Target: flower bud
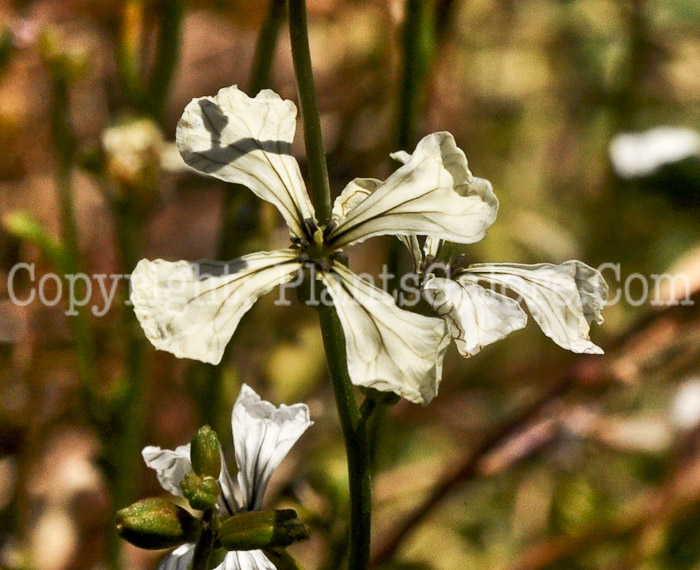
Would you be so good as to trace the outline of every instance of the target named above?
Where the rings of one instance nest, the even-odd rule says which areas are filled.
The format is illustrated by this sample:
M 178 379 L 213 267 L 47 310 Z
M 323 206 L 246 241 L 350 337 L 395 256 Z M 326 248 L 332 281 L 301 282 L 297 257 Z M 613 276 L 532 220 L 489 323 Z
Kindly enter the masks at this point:
M 207 476 L 203 477 L 192 472 L 188 472 L 179 484 L 184 496 L 188 501 L 192 508 L 198 510 L 207 510 L 213 508 L 217 501 L 220 491 L 218 483 L 216 479 Z
M 211 477 L 215 479 L 219 477 L 221 470 L 221 457 L 219 441 L 216 433 L 210 426 L 203 426 L 196 433 L 191 442 L 191 449 L 190 454 L 194 472 L 198 475 L 205 477 Z
M 199 521 L 186 510 L 163 498 L 146 498 L 116 512 L 116 525 L 118 534 L 124 539 L 137 547 L 145 549 L 160 549 L 171 548 L 189 542 L 195 542 L 199 529 Z
M 219 542 L 224 549 L 237 551 L 262 549 L 287 546 L 296 541 L 308 538 L 309 534 L 308 528 L 298 519 L 295 511 L 290 509 L 271 511 L 253 511 L 232 516 L 223 522 L 219 530 Z

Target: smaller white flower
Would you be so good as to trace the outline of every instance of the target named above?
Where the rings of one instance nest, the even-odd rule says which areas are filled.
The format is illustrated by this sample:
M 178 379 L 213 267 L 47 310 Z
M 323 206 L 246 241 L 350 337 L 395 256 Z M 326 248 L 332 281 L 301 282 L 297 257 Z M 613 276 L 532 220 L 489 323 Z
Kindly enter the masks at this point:
M 620 177 L 628 179 L 643 177 L 650 175 L 664 165 L 678 162 L 692 156 L 700 156 L 700 134 L 690 128 L 666 127 L 658 127 L 639 133 L 625 133 L 615 136 L 610 143 L 609 151 L 612 164 L 615 171 Z
M 231 478 L 224 460 L 218 482 L 221 490 L 217 507 L 223 515 L 233 515 L 237 513 L 261 509 L 264 493 L 275 469 L 281 462 L 294 444 L 313 423 L 309 418 L 309 408 L 303 403 L 277 407 L 259 397 L 252 388 L 244 384 L 232 411 L 232 427 L 238 476 L 236 482 Z M 163 450 L 159 447 L 149 446 L 142 451 L 147 466 L 155 470 L 159 481 L 164 490 L 182 497 L 180 484 L 185 475 L 193 470 L 190 458 L 190 444 L 178 447 L 174 450 Z M 240 552 L 227 552 L 222 562 L 214 570 L 277 570 L 261 550 Z M 185 544 L 172 551 L 159 565 L 159 570 L 186 570 L 192 562 L 195 544 Z

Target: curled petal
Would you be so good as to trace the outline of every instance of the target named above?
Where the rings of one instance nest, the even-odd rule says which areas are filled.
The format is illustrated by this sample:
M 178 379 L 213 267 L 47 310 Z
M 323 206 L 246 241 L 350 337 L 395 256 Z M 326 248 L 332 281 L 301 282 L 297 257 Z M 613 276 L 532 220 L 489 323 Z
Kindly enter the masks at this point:
M 141 260 L 131 276 L 131 299 L 138 319 L 147 337 L 156 348 L 170 352 L 176 356 L 195 359 L 214 364 L 218 363 L 241 318 L 257 299 L 279 284 L 290 281 L 300 266 L 296 252 L 291 250 L 249 254 L 227 263 L 205 261 L 195 262 L 180 261 L 176 262 Z
M 214 570 L 277 570 L 276 566 L 273 564 L 261 550 L 254 550 L 250 551 L 233 551 L 226 553 L 223 562 L 214 568 Z
M 181 154 L 186 163 L 196 170 L 228 182 L 241 184 L 251 189 L 257 196 L 274 204 L 283 215 L 293 236 L 304 237 L 303 222 L 314 217 L 314 210 L 305 189 L 297 161 L 293 156 L 291 147 L 296 127 L 296 108 L 291 101 L 283 100 L 273 91 L 263 90 L 254 99 L 233 86 L 220 90 L 216 96 L 194 99 L 187 106 L 177 126 L 176 141 Z
M 528 309 L 545 334 L 562 347 L 577 353 L 601 354 L 603 351 L 589 340 L 590 322 L 601 324 L 602 320 L 601 310 L 607 302 L 608 287 L 600 273 L 596 270 L 579 261 L 569 261 L 559 265 L 545 264 L 530 265 L 514 264 L 474 264 L 455 278 L 461 282 L 473 282 L 480 281 L 508 288 L 517 294 L 525 303 Z
M 449 328 L 458 350 L 464 356 L 474 356 L 485 346 L 503 338 L 512 332 L 526 326 L 527 317 L 517 301 L 499 293 L 482 287 L 475 283 L 455 281 L 443 278 L 431 278 L 424 285 L 424 296 L 436 312 L 447 321 Z
M 442 361 L 450 339 L 445 324 L 441 319 L 423 316 L 403 310 L 396 306 L 391 295 L 371 285 L 340 264 L 335 264 L 332 273 L 322 273 L 321 277 L 331 296 L 344 332 L 349 374 L 353 384 L 372 388 L 382 391 L 392 391 L 415 403 L 427 404 L 436 396 L 442 372 Z
M 157 475 L 158 480 L 164 490 L 178 496 L 182 496 L 182 492 L 180 488 L 180 483 L 187 473 L 193 470 L 190 458 L 190 444 L 178 446 L 175 450 L 164 450 L 159 447 L 153 446 L 148 446 L 142 450 L 142 455 L 147 466 L 155 470 Z
M 195 544 L 183 544 L 174 550 L 163 559 L 159 565 L 157 570 L 190 570 L 195 550 Z
M 370 178 L 358 178 L 351 181 L 343 190 L 334 202 L 333 206 L 331 219 L 337 222 L 343 219 L 350 211 L 356 207 L 378 187 L 383 183 L 379 180 Z
M 471 243 L 481 240 L 496 217 L 498 203 L 489 183 L 481 179 L 475 180 L 468 169 L 465 155 L 456 145 L 451 134 L 443 132 L 429 135 L 422 139 L 413 154 L 401 156 L 408 161 L 397 170 L 368 196 L 354 206 L 329 234 L 331 246 L 338 248 L 364 240 L 375 235 L 422 234 L 459 243 Z
M 308 407 L 302 403 L 289 406 L 283 405 L 276 407 L 269 402 L 263 400 L 248 386 L 244 384 L 233 409 L 232 423 L 236 460 L 239 469 L 238 481 L 241 492 L 243 507 L 249 510 L 257 510 L 261 508 L 264 493 L 274 470 L 284 458 L 294 444 L 311 424 Z

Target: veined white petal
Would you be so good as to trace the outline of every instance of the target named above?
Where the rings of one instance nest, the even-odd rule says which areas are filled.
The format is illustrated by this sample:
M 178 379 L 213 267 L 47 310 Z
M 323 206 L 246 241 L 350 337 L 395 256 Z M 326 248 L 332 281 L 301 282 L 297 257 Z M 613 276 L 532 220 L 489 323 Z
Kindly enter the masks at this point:
M 274 470 L 280 463 L 297 440 L 313 422 L 309 418 L 309 408 L 302 403 L 289 406 L 283 405 L 276 407 L 269 402 L 263 400 L 248 386 L 244 384 L 233 409 L 232 424 L 236 461 L 239 469 L 238 481 L 241 492 L 243 507 L 249 510 L 257 510 L 261 508 L 264 493 Z
M 283 215 L 293 236 L 304 237 L 303 222 L 308 218 L 314 219 L 314 210 L 306 191 L 296 159 L 292 155 L 292 144 L 296 126 L 296 108 L 291 101 L 283 100 L 271 90 L 263 90 L 254 99 L 233 86 L 220 90 L 216 96 L 194 99 L 187 106 L 177 126 L 176 143 L 185 162 L 194 169 L 228 182 L 241 184 L 251 189 L 257 196 L 274 204 Z
M 186 444 L 178 447 L 174 450 L 164 450 L 159 447 L 153 446 L 147 446 L 142 451 L 142 455 L 147 466 L 155 470 L 159 482 L 165 491 L 178 496 L 182 496 L 182 492 L 180 488 L 180 484 L 185 475 L 193 470 L 190 457 L 190 444 Z
M 431 278 L 424 285 L 424 296 L 436 313 L 446 320 L 458 350 L 464 356 L 474 356 L 485 346 L 501 339 L 516 330 L 523 328 L 527 322 L 527 317 L 517 301 L 499 293 L 482 287 L 475 283 L 457 281 L 443 278 Z
M 383 183 L 379 180 L 371 178 L 357 178 L 348 183 L 347 185 L 336 199 L 333 205 L 331 219 L 337 222 L 343 219 L 350 211 L 356 207 L 378 187 Z
M 250 551 L 231 551 L 226 554 L 223 561 L 220 565 L 216 566 L 214 570 L 277 570 L 275 566 L 260 549 Z
M 195 544 L 183 544 L 174 550 L 163 559 L 159 565 L 157 570 L 189 570 L 193 559 L 195 548 Z
M 371 285 L 340 264 L 334 264 L 333 273 L 321 272 L 321 277 L 329 291 L 344 332 L 349 374 L 353 384 L 372 388 L 382 391 L 392 391 L 415 403 L 428 404 L 436 395 L 442 372 L 442 361 L 449 342 L 449 335 L 442 319 L 423 316 L 400 309 L 389 294 Z
M 601 309 L 605 306 L 608 293 L 607 285 L 599 272 L 579 261 L 569 261 L 559 265 L 547 264 L 526 265 L 520 264 L 475 264 L 455 277 L 461 282 L 472 282 L 481 281 L 506 287 L 515 292 L 524 301 L 530 312 L 545 334 L 562 347 L 577 353 L 601 354 L 603 351 L 589 340 L 590 322 L 602 323 Z
M 247 255 L 227 263 L 206 261 L 192 262 L 183 261 L 173 262 L 140 260 L 131 277 L 131 300 L 140 323 L 147 337 L 156 348 L 170 352 L 176 356 L 195 359 L 214 364 L 218 363 L 243 314 L 248 311 L 257 299 L 279 284 L 290 281 L 300 266 L 296 252 L 291 249 L 271 252 L 261 252 Z
M 465 155 L 456 145 L 451 134 L 442 132 L 429 135 L 422 139 L 408 162 L 395 171 L 388 179 L 351 210 L 347 214 L 329 234 L 330 244 L 338 249 L 380 234 L 419 234 L 432 236 L 459 243 L 471 243 L 481 240 L 496 217 L 498 203 L 489 183 L 480 179 L 476 182 L 468 169 Z

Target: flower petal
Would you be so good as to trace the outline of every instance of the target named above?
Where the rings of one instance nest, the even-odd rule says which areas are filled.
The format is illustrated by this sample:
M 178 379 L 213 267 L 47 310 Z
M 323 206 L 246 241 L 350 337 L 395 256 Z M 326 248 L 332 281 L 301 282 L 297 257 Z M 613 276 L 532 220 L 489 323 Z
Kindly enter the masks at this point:
M 601 354 L 603 351 L 589 340 L 590 322 L 601 324 L 602 320 L 601 310 L 605 305 L 608 293 L 608 286 L 599 272 L 579 261 L 569 261 L 559 265 L 545 264 L 530 265 L 516 264 L 475 264 L 456 277 L 461 282 L 471 282 L 482 281 L 508 288 L 517 293 L 524 302 L 544 333 L 560 346 L 577 353 Z
M 429 135 L 422 139 L 408 161 L 348 213 L 329 234 L 330 244 L 337 248 L 361 241 L 376 235 L 389 234 L 423 234 L 459 243 L 471 243 L 481 240 L 496 217 L 498 203 L 489 183 L 479 178 L 476 183 L 468 168 L 465 154 L 457 147 L 451 134 L 442 132 Z
M 300 266 L 296 252 L 291 249 L 272 252 L 261 252 L 247 255 L 227 263 L 205 261 L 195 262 L 180 261 L 176 262 L 141 260 L 131 276 L 131 300 L 140 323 L 147 337 L 156 348 L 170 352 L 176 356 L 195 359 L 214 364 L 218 363 L 243 314 L 248 311 L 257 299 L 279 284 L 290 281 Z
M 322 273 L 321 278 L 328 288 L 344 332 L 349 374 L 353 384 L 372 388 L 382 391 L 392 391 L 414 403 L 427 404 L 436 396 L 442 372 L 442 361 L 449 342 L 449 336 L 444 322 L 440 319 L 415 314 L 397 307 L 391 295 L 373 286 L 340 264 L 334 264 L 332 273 Z
M 142 455 L 147 466 L 155 470 L 157 475 L 158 480 L 164 490 L 178 496 L 182 496 L 182 492 L 180 488 L 180 484 L 185 475 L 193 470 L 190 458 L 190 444 L 186 444 L 178 447 L 174 450 L 164 450 L 159 447 L 153 446 L 148 446 L 143 449 Z
M 174 550 L 164 558 L 158 566 L 157 570 L 189 570 L 193 559 L 195 548 L 195 544 L 183 544 Z
M 233 408 L 232 423 L 236 461 L 239 469 L 238 482 L 241 491 L 243 507 L 248 510 L 257 510 L 261 508 L 264 493 L 274 470 L 284 458 L 297 440 L 313 422 L 309 418 L 309 408 L 302 403 L 289 406 L 283 405 L 276 407 L 269 402 L 263 400 L 248 386 L 243 384 L 238 398 Z
M 251 189 L 257 196 L 274 204 L 283 215 L 293 235 L 304 237 L 303 222 L 307 219 L 314 219 L 314 209 L 306 192 L 297 161 L 293 156 L 291 147 L 296 127 L 296 108 L 291 101 L 283 100 L 273 91 L 263 90 L 254 99 L 233 86 L 220 90 L 216 96 L 194 99 L 187 106 L 177 126 L 176 141 L 181 154 L 186 163 L 196 170 L 228 182 L 241 184 Z
M 501 339 L 516 330 L 523 328 L 527 322 L 527 316 L 516 301 L 506 296 L 482 287 L 476 283 L 460 282 L 442 278 L 431 278 L 424 284 L 424 297 L 437 313 L 446 320 L 458 350 L 464 356 L 474 356 L 485 346 Z
M 226 553 L 223 562 L 214 568 L 214 570 L 277 570 L 276 567 L 261 550 L 253 550 L 251 551 L 233 551 Z
M 337 222 L 343 219 L 350 211 L 356 207 L 366 198 L 371 195 L 374 190 L 382 184 L 380 180 L 369 178 L 356 178 L 348 184 L 334 202 L 333 206 L 331 219 Z

